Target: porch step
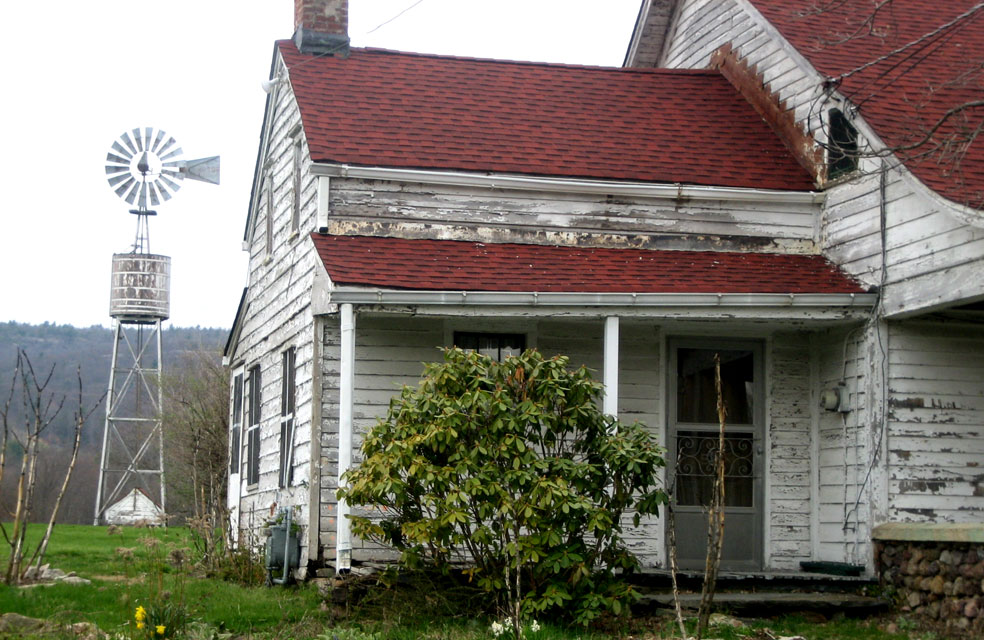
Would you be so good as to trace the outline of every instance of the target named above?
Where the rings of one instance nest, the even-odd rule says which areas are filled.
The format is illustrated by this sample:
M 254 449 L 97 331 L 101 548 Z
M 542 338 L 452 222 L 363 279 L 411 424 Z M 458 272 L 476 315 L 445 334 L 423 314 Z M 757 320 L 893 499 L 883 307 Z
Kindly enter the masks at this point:
M 864 616 L 874 614 L 887 609 L 890 605 L 889 601 L 878 598 L 848 593 L 785 592 L 751 592 L 747 593 L 726 592 L 714 594 L 713 609 L 726 611 L 734 615 L 759 617 L 792 612 L 814 612 L 824 614 L 841 613 L 852 616 Z M 674 605 L 672 593 L 652 593 L 643 595 L 639 602 L 633 606 L 633 611 L 647 611 L 652 612 L 659 609 L 672 609 Z M 683 609 L 696 610 L 700 604 L 700 593 L 681 593 L 680 598 Z
M 720 593 L 731 591 L 747 592 L 754 591 L 783 593 L 788 592 L 832 593 L 859 593 L 867 587 L 877 586 L 877 581 L 874 577 L 833 575 L 798 571 L 759 571 L 755 572 L 722 572 L 718 575 L 716 591 Z M 672 587 L 672 578 L 669 570 L 657 569 L 647 569 L 627 576 L 628 581 L 646 591 L 670 591 Z M 681 591 L 700 591 L 703 581 L 703 571 L 679 571 L 676 576 Z

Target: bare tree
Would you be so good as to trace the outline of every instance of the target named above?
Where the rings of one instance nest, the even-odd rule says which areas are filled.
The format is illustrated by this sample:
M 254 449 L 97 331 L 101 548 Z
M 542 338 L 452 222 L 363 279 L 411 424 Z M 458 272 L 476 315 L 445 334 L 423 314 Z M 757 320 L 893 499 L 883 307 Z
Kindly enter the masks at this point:
M 9 529 L 0 521 L 0 531 L 11 548 L 3 578 L 6 584 L 18 584 L 23 578 L 27 568 L 42 564 L 61 504 L 77 461 L 83 427 L 102 399 L 87 410 L 83 405 L 81 370 L 77 371 L 78 385 L 78 408 L 74 416 L 74 433 L 72 453 L 56 498 L 50 509 L 46 531 L 25 564 L 24 559 L 27 554 L 26 535 L 27 524 L 34 520 L 36 491 L 44 433 L 64 407 L 66 397 L 57 399 L 47 390 L 55 369 L 54 365 L 43 377 L 39 377 L 25 351 L 18 349 L 15 367 L 6 399 L 0 412 L 2 431 L 0 442 L 0 487 L 3 486 L 8 455 L 14 447 L 20 458 L 20 464 L 13 507 L 7 515 L 13 519 Z M 17 424 L 11 409 L 14 399 L 19 395 L 22 406 L 21 424 Z
M 221 542 L 226 502 L 229 428 L 228 423 L 228 371 L 221 364 L 221 354 L 200 349 L 184 355 L 176 368 L 162 380 L 165 399 L 163 416 L 166 445 L 167 477 L 169 481 L 169 496 L 173 496 L 171 512 L 184 512 L 196 534 L 196 542 L 207 562 L 213 559 Z
M 843 149 L 842 133 L 826 119 L 820 119 L 826 137 L 825 147 L 834 154 L 846 152 L 860 157 L 897 157 L 923 179 L 940 180 L 946 196 L 978 209 L 984 202 L 984 194 L 977 188 L 961 191 L 955 188 L 973 180 L 984 160 L 978 139 L 984 130 L 984 50 L 981 46 L 984 2 L 940 3 L 931 12 L 939 21 L 931 25 L 926 22 L 927 5 L 909 0 L 810 0 L 799 5 L 798 18 L 810 26 L 812 37 L 803 37 L 797 25 L 792 36 L 827 78 L 813 109 L 826 109 L 835 91 L 847 99 L 849 112 L 860 112 L 874 129 L 884 145 Z

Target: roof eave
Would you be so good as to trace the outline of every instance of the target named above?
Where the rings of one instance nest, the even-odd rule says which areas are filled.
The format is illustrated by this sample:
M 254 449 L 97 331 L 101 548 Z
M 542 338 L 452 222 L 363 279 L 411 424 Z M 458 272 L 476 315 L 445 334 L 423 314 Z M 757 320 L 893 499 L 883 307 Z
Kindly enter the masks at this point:
M 818 204 L 823 202 L 824 192 L 760 189 L 663 183 L 600 180 L 514 174 L 476 173 L 453 171 L 352 165 L 320 162 L 311 165 L 312 175 L 460 186 L 518 190 L 613 195 L 677 200 L 681 199 L 702 200 Z
M 635 293 L 589 292 L 503 292 L 448 290 L 411 290 L 336 286 L 330 293 L 330 303 L 365 305 L 466 306 L 603 307 L 650 308 L 736 308 L 817 309 L 826 308 L 857 309 L 867 313 L 877 301 L 876 293 Z

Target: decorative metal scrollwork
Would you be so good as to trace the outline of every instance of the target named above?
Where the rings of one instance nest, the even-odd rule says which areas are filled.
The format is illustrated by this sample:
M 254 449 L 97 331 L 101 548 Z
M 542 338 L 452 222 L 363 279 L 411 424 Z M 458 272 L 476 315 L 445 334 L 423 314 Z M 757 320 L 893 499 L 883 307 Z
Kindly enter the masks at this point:
M 677 500 L 679 504 L 707 504 L 716 473 L 715 462 L 719 440 L 717 432 L 681 431 L 677 435 L 677 453 L 676 470 Z M 754 447 L 752 433 L 732 433 L 724 436 L 725 490 L 726 504 L 730 506 L 751 506 L 754 468 Z

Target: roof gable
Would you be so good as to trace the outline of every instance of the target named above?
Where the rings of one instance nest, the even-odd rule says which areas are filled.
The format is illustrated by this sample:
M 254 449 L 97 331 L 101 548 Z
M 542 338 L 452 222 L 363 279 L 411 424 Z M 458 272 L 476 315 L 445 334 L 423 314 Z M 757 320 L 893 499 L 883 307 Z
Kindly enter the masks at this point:
M 617 69 L 471 59 L 354 48 L 347 59 L 301 55 L 289 40 L 277 44 L 288 68 L 313 162 L 370 166 L 543 175 L 563 177 L 811 191 L 814 184 L 768 127 L 726 80 L 714 71 Z
M 979 3 L 974 0 L 893 0 L 887 3 L 868 0 L 830 3 L 820 12 L 816 0 L 748 0 L 822 74 L 837 81 L 840 92 L 849 98 L 870 126 L 891 147 L 903 147 L 920 142 L 951 108 L 978 101 L 978 107 L 964 110 L 932 132 L 926 144 L 898 153 L 913 173 L 938 193 L 958 203 L 979 207 L 984 203 L 984 142 L 978 139 L 966 144 L 966 135 L 984 126 L 984 8 L 968 14 Z M 884 6 L 873 14 L 875 4 Z
M 866 290 L 821 256 L 756 253 L 595 248 L 515 244 L 487 244 L 478 242 L 312 234 L 313 241 L 327 272 L 335 284 L 398 289 L 460 291 L 627 293 L 835 293 L 862 294 Z

